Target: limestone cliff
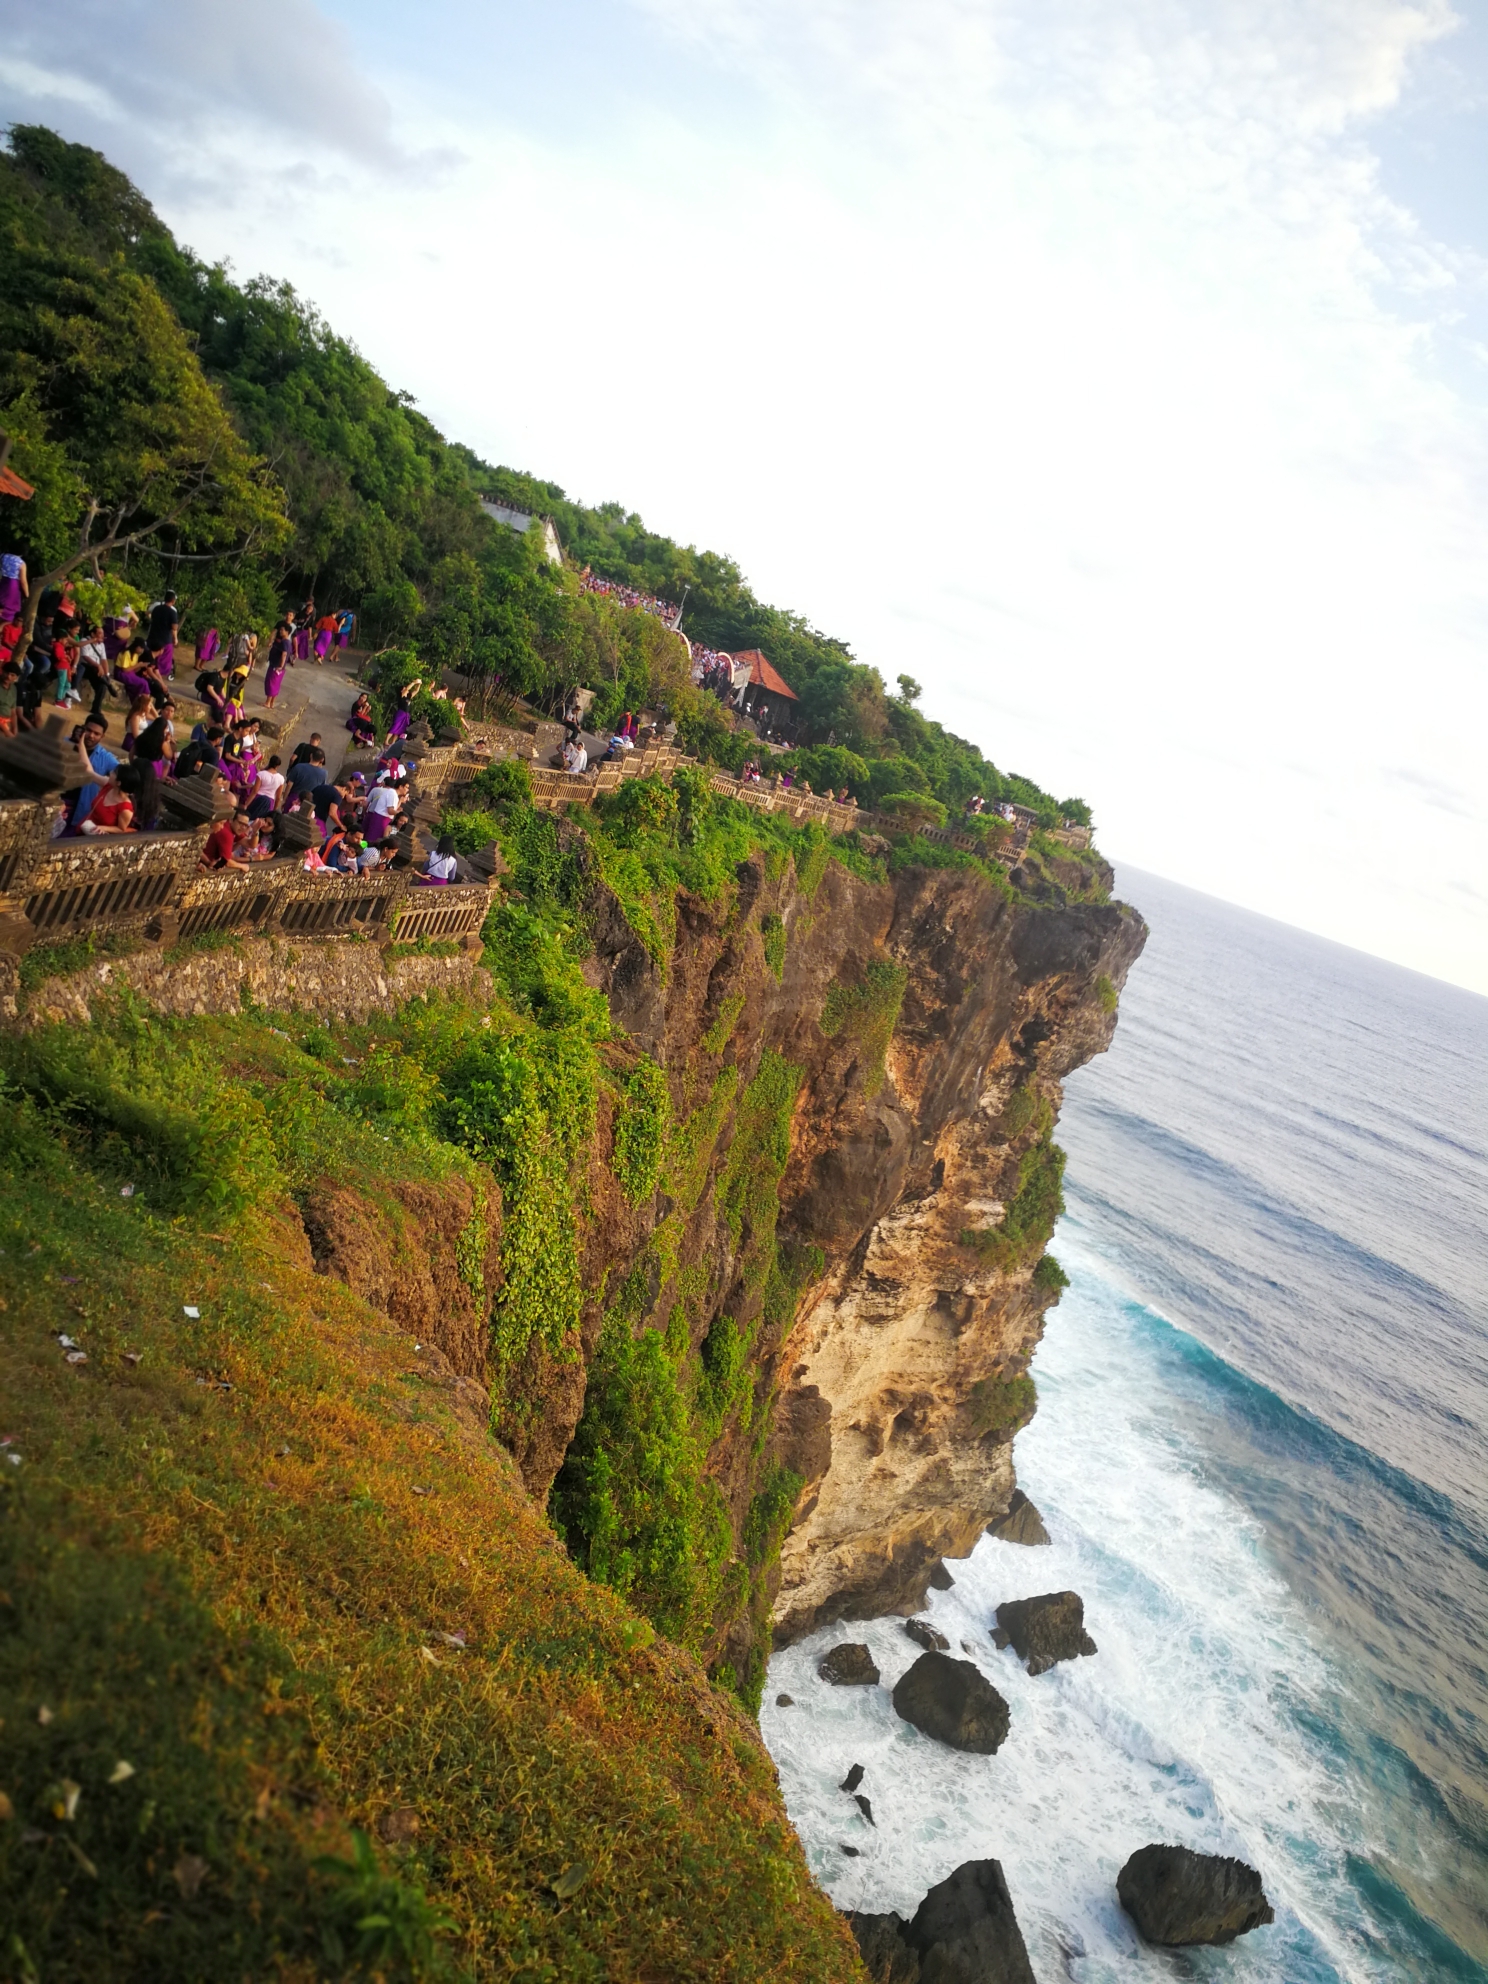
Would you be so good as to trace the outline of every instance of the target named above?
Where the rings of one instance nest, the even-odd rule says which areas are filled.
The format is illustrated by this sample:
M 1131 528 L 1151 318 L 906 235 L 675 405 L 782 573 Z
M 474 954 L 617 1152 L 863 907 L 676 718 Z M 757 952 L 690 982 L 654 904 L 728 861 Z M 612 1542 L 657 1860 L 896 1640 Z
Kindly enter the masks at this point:
M 677 943 L 665 973 L 634 937 L 616 903 L 597 890 L 592 975 L 632 1043 L 666 1067 L 679 1124 L 711 1116 L 691 1185 L 671 1177 L 653 1205 L 631 1214 L 610 1194 L 589 1230 L 585 1285 L 609 1288 L 638 1261 L 646 1270 L 636 1329 L 685 1326 L 701 1354 L 724 1318 L 747 1342 L 754 1390 L 743 1413 L 723 1427 L 708 1461 L 741 1538 L 765 1464 L 780 1462 L 801 1484 L 778 1568 L 719 1630 L 714 1653 L 742 1673 L 772 1612 L 776 1640 L 791 1639 L 829 1618 L 917 1608 L 937 1559 L 966 1553 L 1014 1489 L 1010 1439 L 1032 1405 L 1023 1375 L 1059 1282 L 1038 1266 L 1048 1230 L 1009 1234 L 1009 1211 L 1047 1151 L 1064 1075 L 1110 1044 L 1118 990 L 1146 937 L 1142 919 L 1120 904 L 1062 900 L 1032 907 L 969 871 L 909 869 L 881 883 L 829 862 L 815 878 L 757 855 L 739 871 L 736 893 L 715 907 L 681 899 Z M 798 1073 L 786 1159 L 769 1210 L 789 1299 L 749 1223 L 729 1211 L 748 1099 L 768 1060 Z M 534 1403 L 514 1444 L 533 1492 L 546 1494 L 583 1406 L 582 1371 L 601 1327 L 597 1300 L 587 1315 L 579 1368 L 535 1353 L 529 1380 Z

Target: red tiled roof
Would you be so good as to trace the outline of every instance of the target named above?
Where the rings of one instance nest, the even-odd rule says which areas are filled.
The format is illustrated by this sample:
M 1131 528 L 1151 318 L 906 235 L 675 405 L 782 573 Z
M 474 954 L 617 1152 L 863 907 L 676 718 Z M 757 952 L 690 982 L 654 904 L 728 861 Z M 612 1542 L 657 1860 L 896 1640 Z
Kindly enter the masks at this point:
M 742 651 L 733 658 L 737 661 L 747 661 L 750 665 L 750 686 L 762 688 L 772 694 L 781 695 L 792 700 L 798 700 L 796 693 L 760 651 Z
M 15 496 L 28 501 L 34 496 L 34 488 L 19 477 L 12 469 L 0 467 L 0 495 Z

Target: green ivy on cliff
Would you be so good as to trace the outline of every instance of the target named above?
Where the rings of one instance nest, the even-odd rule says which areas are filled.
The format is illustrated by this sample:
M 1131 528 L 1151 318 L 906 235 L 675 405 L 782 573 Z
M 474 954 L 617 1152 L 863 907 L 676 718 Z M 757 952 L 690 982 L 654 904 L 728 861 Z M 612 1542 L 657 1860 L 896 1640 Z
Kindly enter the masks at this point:
M 714 1621 L 733 1537 L 718 1488 L 705 1472 L 706 1451 L 693 1422 L 685 1340 L 675 1351 L 656 1327 L 637 1327 L 646 1301 L 646 1260 L 634 1267 L 606 1314 L 588 1374 L 583 1415 L 550 1497 L 550 1511 L 576 1563 L 645 1613 L 658 1630 L 694 1652 L 701 1651 Z
M 900 1011 L 908 981 L 907 969 L 888 960 L 875 960 L 869 965 L 862 981 L 854 986 L 837 980 L 829 989 L 819 1022 L 822 1031 L 829 1039 L 841 1034 L 859 1047 L 866 1095 L 875 1096 L 885 1077 L 885 1057 Z
M 1046 1246 L 1064 1209 L 1062 1184 L 1066 1161 L 1065 1153 L 1051 1141 L 1046 1130 L 1040 1140 L 1020 1158 L 1017 1190 L 1007 1205 L 1002 1225 L 989 1229 L 964 1229 L 960 1236 L 961 1244 L 974 1249 L 993 1265 L 1004 1270 L 1019 1266 Z
M 613 1170 L 631 1206 L 639 1206 L 654 1195 L 665 1156 L 671 1121 L 670 1097 L 665 1073 L 650 1059 L 640 1061 L 624 1083 L 616 1111 L 613 1142 Z

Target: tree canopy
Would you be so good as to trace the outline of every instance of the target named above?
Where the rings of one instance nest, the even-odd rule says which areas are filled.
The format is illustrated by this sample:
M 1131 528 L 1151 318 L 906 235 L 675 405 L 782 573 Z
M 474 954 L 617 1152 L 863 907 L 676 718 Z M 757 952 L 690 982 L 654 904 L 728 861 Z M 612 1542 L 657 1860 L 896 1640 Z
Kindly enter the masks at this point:
M 422 657 L 530 695 L 589 685 L 597 724 L 644 705 L 670 707 L 692 749 L 737 767 L 751 740 L 732 732 L 717 703 L 691 688 L 685 645 L 657 619 L 580 588 L 581 567 L 684 606 L 684 633 L 717 650 L 762 649 L 798 693 L 806 776 L 871 800 L 922 793 L 954 813 L 974 794 L 1030 805 L 1045 822 L 1090 817 L 1083 800 L 1058 802 L 1028 779 L 999 771 L 978 748 L 922 713 L 919 681 L 900 674 L 897 695 L 842 642 L 793 612 L 758 601 L 734 560 L 656 534 L 619 502 L 585 507 L 552 482 L 487 462 L 445 436 L 287 284 L 262 276 L 242 284 L 176 242 L 143 195 L 100 154 L 37 126 L 13 126 L 0 161 L 0 423 L 12 440 L 14 466 L 38 491 L 30 505 L 0 498 L 7 537 L 40 575 L 90 559 L 148 589 L 179 573 L 187 628 L 214 618 L 267 624 L 282 602 L 305 594 L 359 610 L 366 638 L 416 646 Z M 536 526 L 524 539 L 483 514 L 481 494 L 555 522 L 567 566 L 549 564 Z

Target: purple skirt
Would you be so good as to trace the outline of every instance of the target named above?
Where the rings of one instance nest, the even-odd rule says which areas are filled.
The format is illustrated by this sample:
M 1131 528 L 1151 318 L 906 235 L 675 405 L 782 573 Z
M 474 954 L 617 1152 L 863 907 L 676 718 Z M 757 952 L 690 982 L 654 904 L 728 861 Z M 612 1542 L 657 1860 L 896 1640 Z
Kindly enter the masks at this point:
M 293 647 L 294 655 L 297 660 L 307 660 L 310 652 L 310 633 L 308 628 L 298 628 L 295 633 L 293 639 Z
M 394 717 L 389 734 L 389 741 L 400 739 L 407 733 L 410 722 L 410 711 L 400 709 Z
M 279 694 L 283 684 L 285 671 L 282 666 L 277 668 L 271 668 L 267 674 L 264 687 L 264 691 L 266 700 L 272 700 Z
M 0 618 L 8 622 L 19 618 L 22 604 L 22 597 L 19 577 L 0 578 Z

